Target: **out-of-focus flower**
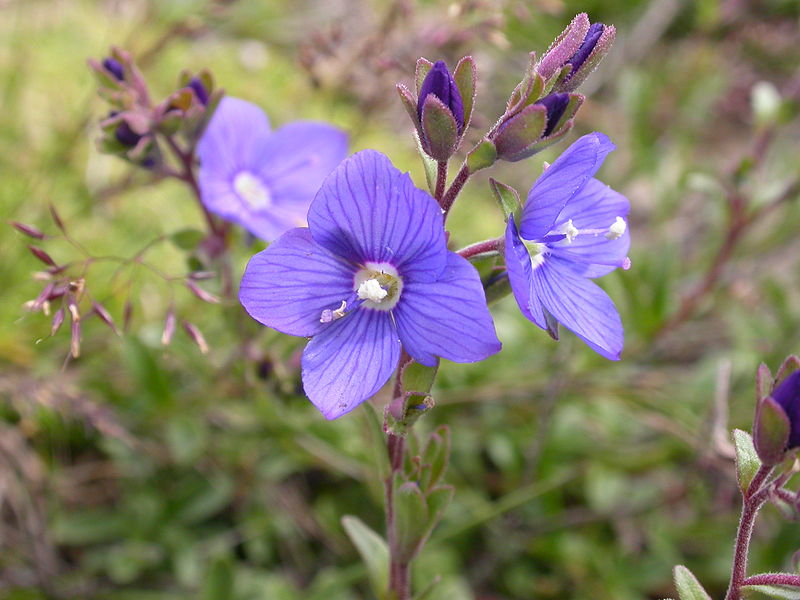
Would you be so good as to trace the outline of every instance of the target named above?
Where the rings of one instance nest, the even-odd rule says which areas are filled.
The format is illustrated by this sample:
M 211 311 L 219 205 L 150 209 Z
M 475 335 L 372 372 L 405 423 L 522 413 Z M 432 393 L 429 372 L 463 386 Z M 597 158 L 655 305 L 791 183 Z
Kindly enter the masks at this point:
M 402 346 L 419 363 L 432 367 L 439 356 L 455 362 L 477 362 L 500 350 L 478 274 L 468 261 L 447 249 L 441 210 L 429 194 L 416 188 L 407 174 L 400 173 L 383 154 L 366 149 L 343 162 L 326 180 L 308 211 L 309 227 L 290 230 L 249 262 L 240 287 L 240 301 L 253 318 L 286 334 L 312 337 L 302 356 L 303 389 L 314 405 L 330 420 L 351 411 L 382 388 L 397 366 Z
M 199 179 L 202 201 L 209 210 L 244 227 L 253 234 L 267 241 L 273 240 L 289 229 L 305 224 L 308 207 L 324 179 L 347 154 L 347 136 L 340 130 L 324 123 L 304 122 L 289 123 L 272 133 L 266 114 L 255 105 L 237 98 L 225 97 L 220 103 L 198 145 L 197 152 L 200 162 Z
M 505 255 L 509 279 L 516 300 L 523 314 L 530 320 L 557 337 L 557 322 L 571 330 L 602 356 L 614 360 L 619 359 L 623 344 L 623 330 L 619 315 L 612 301 L 604 291 L 591 281 L 620 267 L 626 268 L 630 265 L 627 257 L 630 241 L 626 218 L 630 208 L 628 199 L 592 177 L 614 146 L 604 134 L 592 133 L 577 140 L 540 176 L 531 189 L 519 216 L 519 225 L 512 214 L 509 218 L 505 238 Z
M 546 83 L 545 89 L 560 92 L 572 91 L 578 88 L 608 52 L 615 38 L 615 28 L 601 23 L 591 24 L 586 13 L 579 13 L 570 24 L 555 40 L 536 66 L 536 71 Z

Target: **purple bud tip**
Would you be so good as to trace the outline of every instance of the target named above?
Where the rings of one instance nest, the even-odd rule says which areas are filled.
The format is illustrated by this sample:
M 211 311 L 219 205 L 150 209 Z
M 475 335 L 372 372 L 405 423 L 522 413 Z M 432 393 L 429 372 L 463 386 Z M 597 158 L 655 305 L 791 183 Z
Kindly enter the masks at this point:
M 567 93 L 555 93 L 547 96 L 539 100 L 534 104 L 546 106 L 547 114 L 547 123 L 544 131 L 542 135 L 546 137 L 552 133 L 565 111 L 570 101 L 570 95 Z
M 437 97 L 452 113 L 456 121 L 458 133 L 462 133 L 464 126 L 464 115 L 463 100 L 453 77 L 444 61 L 438 60 L 433 66 L 423 81 L 420 91 L 417 108 L 419 117 L 422 120 L 422 111 L 426 98 L 431 94 Z
M 570 74 L 575 73 L 583 64 L 589 56 L 595 47 L 605 28 L 602 23 L 593 23 L 590 27 L 580 47 L 575 53 L 566 63 L 571 64 L 573 68 Z
M 108 71 L 119 81 L 124 81 L 124 70 L 122 64 L 114 58 L 108 57 L 102 61 L 103 67 Z
M 785 411 L 790 423 L 790 433 L 787 448 L 791 448 L 800 447 L 800 371 L 796 371 L 787 377 L 781 383 L 772 393 L 772 397 Z
M 134 132 L 126 122 L 122 121 L 115 131 L 115 136 L 118 141 L 125 146 L 132 147 L 136 146 L 141 139 L 142 136 Z
M 188 87 L 192 89 L 200 103 L 206 106 L 208 102 L 209 96 L 208 92 L 206 88 L 199 78 L 194 77 L 188 82 Z

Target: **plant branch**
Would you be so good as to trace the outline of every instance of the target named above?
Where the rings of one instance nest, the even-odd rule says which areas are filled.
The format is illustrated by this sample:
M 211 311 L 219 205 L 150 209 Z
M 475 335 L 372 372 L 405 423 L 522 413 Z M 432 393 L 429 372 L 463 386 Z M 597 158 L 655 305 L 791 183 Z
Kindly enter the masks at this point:
M 445 220 L 457 197 L 463 188 L 471 173 L 465 161 L 450 186 L 444 194 L 440 202 L 444 215 Z

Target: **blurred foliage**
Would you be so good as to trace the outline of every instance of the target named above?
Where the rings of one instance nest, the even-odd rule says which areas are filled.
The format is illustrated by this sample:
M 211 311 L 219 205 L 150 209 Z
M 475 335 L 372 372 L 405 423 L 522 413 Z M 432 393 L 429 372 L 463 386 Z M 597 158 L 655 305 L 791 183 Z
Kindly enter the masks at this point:
M 393 84 L 412 80 L 416 55 L 455 61 L 464 52 L 475 55 L 481 77 L 474 135 L 496 118 L 533 49 L 540 53 L 578 10 L 618 28 L 617 47 L 583 90 L 592 95 L 578 117 L 578 131 L 602 130 L 618 144 L 601 177 L 632 200 L 632 268 L 602 280 L 622 312 L 628 339 L 621 363 L 606 362 L 565 332 L 558 345 L 524 319 L 510 298 L 494 307 L 503 352 L 478 365 L 443 365 L 434 393 L 438 406 L 417 425 L 423 434 L 444 423 L 451 427 L 453 451 L 448 481 L 456 487 L 455 499 L 414 569 L 418 590 L 440 574 L 431 599 L 663 598 L 672 595 L 672 565 L 688 564 L 713 596 L 725 590 L 739 505 L 728 428 L 749 428 L 754 405 L 753 376 L 761 360 L 774 367 L 800 344 L 800 211 L 795 194 L 770 205 L 798 177 L 799 5 L 791 0 L 699 0 L 369 1 L 15 0 L 0 2 L 0 206 L 5 216 L 55 234 L 47 204 L 57 205 L 72 234 L 94 254 L 132 255 L 150 240 L 203 225 L 188 191 L 173 183 L 148 184 L 148 176 L 95 151 L 100 104 L 84 58 L 103 56 L 111 43 L 130 49 L 154 88 L 167 95 L 182 68 L 209 68 L 226 92 L 262 105 L 276 124 L 299 118 L 326 119 L 352 132 L 352 149 L 384 150 L 423 187 L 425 180 Z M 97 318 L 84 323 L 82 358 L 70 362 L 68 331 L 49 338 L 50 320 L 21 306 L 42 288 L 30 275 L 41 268 L 21 234 L 7 226 L 0 234 L 0 366 L 0 599 L 28 600 L 47 598 L 345 600 L 369 597 L 366 572 L 339 519 L 349 513 L 382 532 L 381 442 L 366 407 L 336 422 L 325 422 L 299 392 L 298 341 L 254 326 L 235 302 L 205 304 L 132 263 L 123 277 L 137 302 L 129 333 L 118 338 Z M 484 177 L 477 175 L 452 213 L 455 245 L 497 235 L 503 222 Z M 797 527 L 767 508 L 757 530 L 751 564 L 755 572 L 786 568 L 797 543 Z M 730 202 L 737 196 L 767 210 L 737 238 L 711 285 L 680 319 L 683 303 L 705 281 L 738 213 Z M 167 349 L 159 344 L 164 312 L 171 302 L 204 332 L 212 351 L 204 356 L 181 330 Z M 99 262 L 86 275 L 87 285 L 120 323 L 125 295 Z M 539 171 L 540 159 L 490 173 L 525 193 Z M 184 252 L 167 242 L 152 249 L 149 260 L 168 273 L 185 273 Z M 778 111 L 753 117 L 750 90 L 762 81 L 782 100 Z M 242 235 L 235 242 L 235 274 L 255 250 Z M 60 261 L 75 260 L 74 247 L 47 246 Z M 563 146 L 543 154 L 550 161 Z

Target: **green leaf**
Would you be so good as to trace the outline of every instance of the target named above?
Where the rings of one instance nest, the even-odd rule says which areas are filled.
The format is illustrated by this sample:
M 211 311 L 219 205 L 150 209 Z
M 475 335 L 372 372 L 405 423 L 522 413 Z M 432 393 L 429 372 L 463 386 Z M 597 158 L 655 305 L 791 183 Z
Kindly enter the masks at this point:
M 711 600 L 711 598 L 707 593 L 699 582 L 689 569 L 682 565 L 678 565 L 673 569 L 674 581 L 680 600 Z
M 425 141 L 424 147 L 431 157 L 438 161 L 447 161 L 455 151 L 459 141 L 458 127 L 454 116 L 450 109 L 434 94 L 429 94 L 424 101 L 421 116 L 421 126 Z
M 497 152 L 493 143 L 489 139 L 484 139 L 472 149 L 467 156 L 466 160 L 470 173 L 474 173 L 480 170 L 490 167 L 496 162 Z
M 429 466 L 430 468 L 428 481 L 424 482 L 423 488 L 427 490 L 437 485 L 443 477 L 449 463 L 450 447 L 450 434 L 448 426 L 442 425 L 431 435 L 421 455 L 422 463 Z
M 401 480 L 399 476 L 395 478 L 394 499 L 395 536 L 399 555 L 406 560 L 410 561 L 416 554 L 418 549 L 430 530 L 428 507 L 426 500 L 416 482 L 407 482 L 398 486 Z
M 351 515 L 342 516 L 341 522 L 348 536 L 356 548 L 365 564 L 370 582 L 377 597 L 383 597 L 388 586 L 388 573 L 389 551 L 385 540 L 356 517 Z
M 521 211 L 521 204 L 519 194 L 517 190 L 490 177 L 489 182 L 495 198 L 503 213 L 506 223 L 511 215 L 515 215 L 515 221 L 519 221 L 519 215 Z
M 413 598 L 413 600 L 428 600 L 433 597 L 432 594 L 436 587 L 441 581 L 441 576 L 437 575 L 433 580 L 416 595 Z
M 748 591 L 757 592 L 772 598 L 776 598 L 786 600 L 800 600 L 800 588 L 791 586 L 777 585 L 746 585 L 739 588 L 743 591 Z
M 202 596 L 202 600 L 232 600 L 234 597 L 234 576 L 232 564 L 228 559 L 218 558 L 213 563 L 207 573 L 203 585 Z
M 205 234 L 199 230 L 191 228 L 187 228 L 178 231 L 170 235 L 170 239 L 178 248 L 189 251 L 194 249 L 202 242 L 205 237 Z
M 733 430 L 733 438 L 736 455 L 736 465 L 737 477 L 740 489 L 743 494 L 746 492 L 754 476 L 761 466 L 761 462 L 756 453 L 751 436 L 747 432 L 737 429 Z

